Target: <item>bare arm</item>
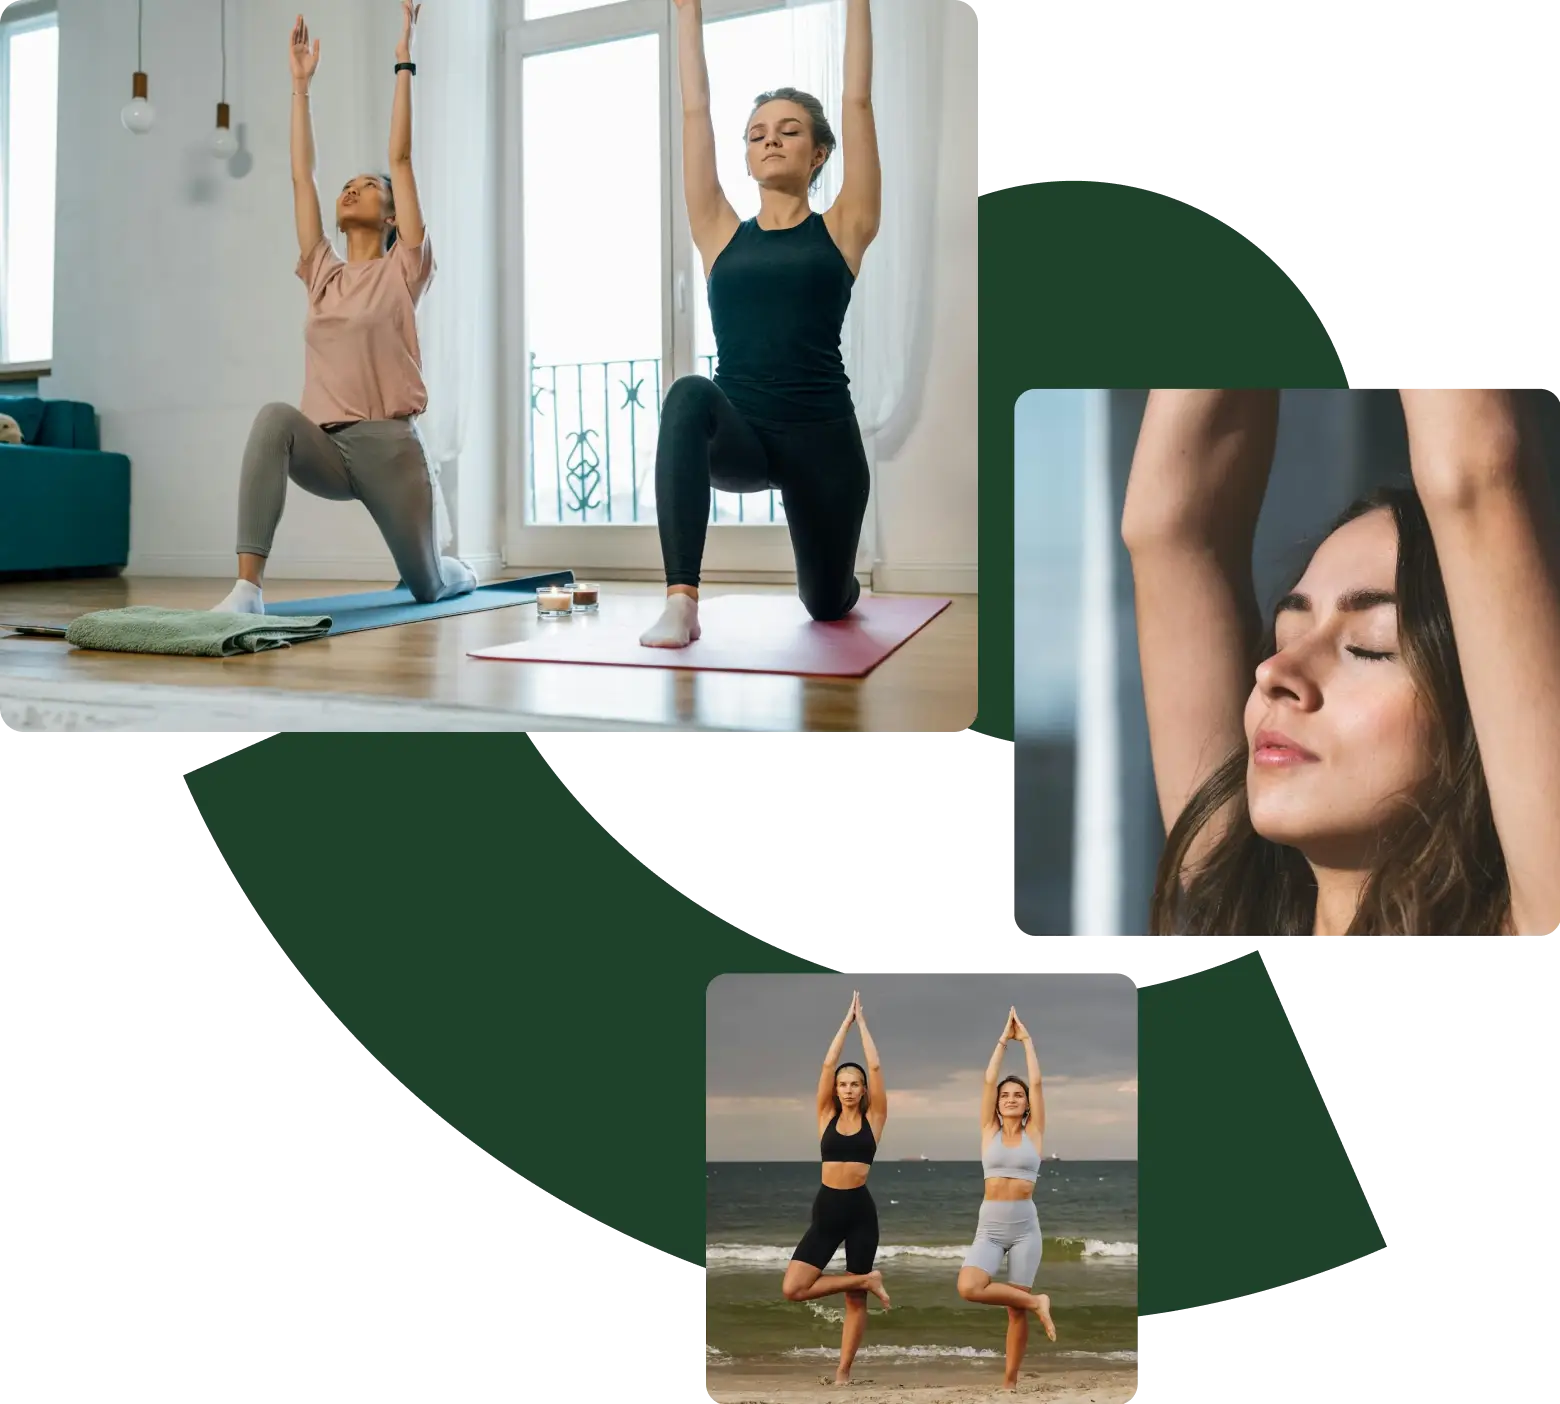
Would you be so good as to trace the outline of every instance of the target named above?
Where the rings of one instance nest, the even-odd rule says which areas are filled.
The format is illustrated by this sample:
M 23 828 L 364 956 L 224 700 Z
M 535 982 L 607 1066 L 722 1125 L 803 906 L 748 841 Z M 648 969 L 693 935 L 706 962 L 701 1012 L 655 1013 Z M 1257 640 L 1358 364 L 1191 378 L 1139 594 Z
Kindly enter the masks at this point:
M 1153 390 L 1149 397 L 1128 482 L 1121 534 L 1131 555 L 1139 648 L 1154 774 L 1165 828 L 1171 829 L 1191 796 L 1225 757 L 1244 742 L 1243 706 L 1252 686 L 1260 618 L 1251 577 L 1252 544 L 1277 437 L 1277 391 Z M 1189 856 L 1194 862 L 1217 837 L 1218 824 L 1209 824 Z
M 703 43 L 702 0 L 677 0 L 678 57 L 682 104 L 682 134 L 685 204 L 693 241 L 700 254 L 706 273 L 737 229 L 739 221 L 719 183 L 706 60 Z
M 820 1123 L 831 1114 L 833 1106 L 836 1067 L 840 1058 L 848 1031 L 857 1016 L 857 1002 L 854 993 L 851 1007 L 830 1045 L 824 1060 L 817 1087 L 816 1110 Z
M 858 272 L 865 251 L 878 233 L 881 215 L 881 171 L 872 100 L 873 48 L 869 0 L 847 0 L 845 67 L 842 102 L 842 138 L 844 174 L 839 196 L 826 214 L 826 224 L 853 271 Z
M 1012 1019 L 1011 1013 L 1009 1019 L 988 1063 L 985 1073 L 982 1091 L 980 1114 L 980 1123 L 983 1133 L 989 1130 L 997 1121 L 997 1087 L 1006 1046 L 1011 1035 Z
M 1027 1127 L 1028 1134 L 1038 1150 L 1042 1148 L 1045 1125 L 1045 1108 L 1040 1068 L 1032 1037 L 1022 1023 L 1014 1018 L 1018 1036 L 1023 1045 L 1026 1062 L 1026 1070 L 1030 1086 L 1030 1101 L 1031 1113 Z
M 888 1099 L 878 1050 L 866 1024 L 863 1010 L 858 995 L 854 1007 L 867 1065 L 869 1101 L 868 1119 L 876 1139 L 880 1138 L 888 1112 Z
M 407 71 L 395 72 L 395 88 L 392 111 L 388 163 L 395 209 L 397 237 L 411 249 L 420 246 L 426 234 L 412 163 L 412 74 Z M 396 52 L 396 63 L 409 62 L 412 37 L 421 6 L 402 0 L 403 30 Z
M 1547 935 L 1560 923 L 1560 726 L 1554 700 L 1560 693 L 1560 585 L 1554 505 L 1535 443 L 1525 442 L 1513 393 L 1487 390 L 1403 390 L 1402 395 L 1414 479 L 1430 525 L 1446 590 L 1463 680 L 1490 795 L 1493 817 L 1510 879 L 1514 931 Z
M 309 98 L 310 86 L 319 62 L 320 48 L 317 38 L 310 47 L 308 28 L 303 17 L 298 15 L 290 35 L 289 46 L 292 87 L 290 133 L 290 152 L 297 237 L 301 256 L 307 256 L 324 237 L 318 192 L 315 182 L 315 154 Z

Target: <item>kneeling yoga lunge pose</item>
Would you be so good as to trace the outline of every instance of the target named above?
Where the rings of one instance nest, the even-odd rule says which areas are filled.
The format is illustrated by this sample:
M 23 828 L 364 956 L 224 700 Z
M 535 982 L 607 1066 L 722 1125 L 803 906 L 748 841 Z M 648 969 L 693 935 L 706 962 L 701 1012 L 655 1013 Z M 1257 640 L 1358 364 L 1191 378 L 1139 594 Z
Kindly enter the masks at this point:
M 1057 1339 L 1048 1296 L 1030 1291 L 1042 1259 L 1042 1236 L 1032 1192 L 1040 1172 L 1045 1116 L 1040 1070 L 1033 1040 L 1013 1009 L 986 1069 L 980 1111 L 982 1159 L 985 1187 L 974 1240 L 957 1278 L 957 1291 L 965 1301 L 1005 1306 L 1008 1315 L 1004 1386 L 1015 1389 L 1028 1341 L 1028 1314 L 1034 1311 L 1050 1340 Z M 1014 1075 L 998 1080 L 1006 1044 L 1015 1039 L 1024 1045 L 1029 1083 Z M 1004 1285 L 992 1281 L 1006 1255 L 1009 1281 Z
M 414 312 L 436 269 L 422 217 L 411 159 L 411 38 L 420 7 L 403 0 L 403 32 L 398 46 L 387 175 L 365 174 L 348 181 L 336 200 L 336 227 L 346 235 L 347 257 L 343 262 L 324 234 L 315 175 L 309 89 L 320 58 L 301 14 L 290 31 L 291 153 L 296 227 L 300 252 L 296 273 L 308 289 L 304 389 L 300 407 L 271 402 L 258 413 L 245 450 L 240 479 L 237 550 L 239 579 L 217 610 L 264 613 L 262 579 L 290 480 L 317 497 L 363 501 L 382 533 L 405 585 L 419 601 L 428 602 L 471 591 L 478 581 L 464 561 L 440 555 L 433 480 L 414 418 L 427 407 Z
M 795 1250 L 784 1277 L 782 1292 L 787 1300 L 800 1302 L 844 1292 L 846 1301 L 837 1383 L 849 1383 L 852 1363 L 866 1331 L 868 1293 L 877 1296 L 886 1310 L 891 1303 L 880 1272 L 873 1269 L 879 1234 L 876 1206 L 866 1183 L 887 1116 L 887 1096 L 878 1053 L 866 1025 L 858 992 L 826 1055 L 817 1089 L 817 1112 L 823 1179 L 813 1205 L 812 1223 Z M 858 1024 L 868 1070 L 854 1063 L 838 1064 L 851 1023 Z M 847 1273 L 824 1277 L 824 1270 L 843 1243 Z
M 1560 920 L 1560 733 L 1553 699 L 1560 694 L 1560 540 L 1528 405 L 1510 391 L 1401 390 L 1413 487 L 1380 488 L 1346 510 L 1260 633 L 1250 556 L 1277 434 L 1279 391 L 1157 390 L 1150 394 L 1129 478 L 1122 529 L 1132 560 L 1143 682 L 1154 773 L 1167 834 L 1150 919 L 1155 934 L 1548 934 Z
M 736 493 L 780 489 L 795 558 L 800 599 L 815 620 L 840 620 L 859 598 L 855 559 L 869 492 L 869 470 L 840 352 L 840 333 L 862 257 L 879 230 L 881 182 L 871 98 L 872 51 L 869 0 L 847 0 L 842 129 L 846 167 L 840 194 L 823 215 L 812 211 L 808 195 L 837 142 L 819 101 L 790 87 L 760 96 L 747 123 L 747 169 L 760 188 L 760 213 L 741 222 L 719 184 L 699 0 L 677 0 L 686 202 L 692 237 L 703 263 L 719 363 L 713 380 L 689 375 L 673 383 L 663 404 L 656 460 L 657 517 L 668 591 L 665 611 L 640 640 L 647 646 L 682 648 L 700 636 L 697 602 L 712 487 Z

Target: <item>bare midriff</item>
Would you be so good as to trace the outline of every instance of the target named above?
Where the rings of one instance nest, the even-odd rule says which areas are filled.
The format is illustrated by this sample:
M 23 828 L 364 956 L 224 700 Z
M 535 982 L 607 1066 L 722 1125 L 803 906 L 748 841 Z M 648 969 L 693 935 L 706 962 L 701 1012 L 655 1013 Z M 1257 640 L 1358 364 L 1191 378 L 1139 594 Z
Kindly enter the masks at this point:
M 858 1189 L 866 1183 L 871 1166 L 863 1162 L 822 1162 L 822 1182 L 824 1186 L 839 1190 Z
M 1034 1190 L 1034 1182 L 1010 1177 L 994 1177 L 985 1179 L 985 1189 L 984 1198 L 989 1201 L 1016 1202 L 1031 1198 Z

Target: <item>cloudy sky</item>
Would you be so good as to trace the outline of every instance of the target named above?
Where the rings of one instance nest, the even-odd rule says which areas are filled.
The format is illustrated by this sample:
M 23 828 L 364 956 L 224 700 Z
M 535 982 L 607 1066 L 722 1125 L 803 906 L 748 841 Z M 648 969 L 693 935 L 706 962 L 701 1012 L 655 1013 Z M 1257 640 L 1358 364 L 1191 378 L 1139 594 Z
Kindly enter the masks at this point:
M 1012 1004 L 1036 1041 L 1048 1113 L 1045 1151 L 1069 1159 L 1137 1157 L 1137 995 L 1125 976 L 1061 975 L 731 975 L 713 980 L 706 999 L 706 1155 L 709 1160 L 812 1160 L 818 1156 L 813 1097 L 823 1057 L 849 1007 L 852 989 L 861 989 L 864 1013 L 882 1060 L 891 1109 L 881 1153 L 886 1158 L 976 1159 L 979 1155 L 978 1113 L 982 1076 Z M 1010 1044 L 1002 1069 L 1023 1074 L 1022 1046 Z M 848 1035 L 843 1060 L 863 1061 L 855 1028 Z

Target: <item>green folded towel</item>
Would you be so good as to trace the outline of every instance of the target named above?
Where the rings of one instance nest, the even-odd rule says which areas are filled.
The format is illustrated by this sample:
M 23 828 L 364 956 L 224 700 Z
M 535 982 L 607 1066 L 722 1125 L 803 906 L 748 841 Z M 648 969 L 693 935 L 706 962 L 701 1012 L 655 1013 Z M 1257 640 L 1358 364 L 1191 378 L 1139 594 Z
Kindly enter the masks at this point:
M 79 648 L 102 650 L 221 657 L 262 651 L 325 636 L 332 622 L 330 616 L 273 616 L 138 606 L 89 613 L 76 619 L 68 627 L 66 639 Z

